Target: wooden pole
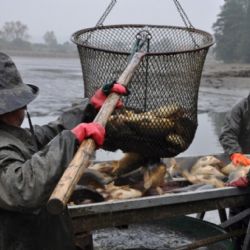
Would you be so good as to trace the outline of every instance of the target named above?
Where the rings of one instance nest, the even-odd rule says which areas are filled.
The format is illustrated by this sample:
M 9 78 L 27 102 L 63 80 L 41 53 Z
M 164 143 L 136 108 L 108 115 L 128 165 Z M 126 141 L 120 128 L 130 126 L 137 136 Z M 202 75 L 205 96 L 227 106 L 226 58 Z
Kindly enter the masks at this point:
M 74 190 L 76 185 L 79 181 L 84 172 L 85 168 L 89 165 L 93 154 L 96 148 L 95 143 L 92 139 L 87 139 L 82 142 L 74 157 L 65 171 L 54 190 L 47 204 L 48 211 L 52 214 L 59 214 L 63 211 L 69 200 Z M 110 93 L 105 102 L 95 118 L 94 121 L 100 124 L 105 127 L 106 124 L 110 116 L 114 110 L 117 102 L 119 99 L 119 95 L 115 93 Z M 146 53 L 140 52 L 135 53 L 125 69 L 119 78 L 117 82 L 125 86 L 127 86 L 143 57 Z

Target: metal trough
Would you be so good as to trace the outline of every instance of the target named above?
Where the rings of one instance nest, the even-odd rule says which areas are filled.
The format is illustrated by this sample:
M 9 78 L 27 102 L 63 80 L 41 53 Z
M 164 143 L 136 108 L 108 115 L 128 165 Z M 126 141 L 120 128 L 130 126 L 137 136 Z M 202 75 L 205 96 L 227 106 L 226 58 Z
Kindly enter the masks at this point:
M 210 239 L 218 237 L 223 238 L 218 242 L 213 242 L 209 241 L 210 245 L 204 249 L 213 250 L 228 250 L 232 249 L 232 242 L 228 239 L 222 239 L 226 236 L 226 232 L 216 225 L 198 219 L 185 216 L 177 216 L 179 217 L 170 218 L 166 220 L 160 220 L 137 224 L 132 224 L 122 228 L 109 228 L 95 231 L 93 234 L 94 246 L 94 250 L 127 249 L 172 249 L 170 250 L 185 249 L 184 246 L 200 246 L 209 243 L 204 241 L 204 239 Z
M 149 223 L 160 220 L 166 223 L 180 216 L 196 213 L 204 213 L 207 211 L 218 210 L 222 222 L 228 219 L 224 209 L 241 206 L 250 206 L 250 188 L 240 189 L 233 187 L 224 187 L 226 188 L 221 188 L 198 191 L 191 191 L 183 193 L 172 193 L 160 195 L 144 197 L 126 200 L 101 202 L 82 205 L 75 205 L 69 206 L 69 210 L 72 220 L 75 233 L 78 234 L 89 232 L 96 230 L 134 224 Z M 190 163 L 194 160 L 189 158 Z M 196 249 L 194 248 L 182 248 L 185 249 Z M 222 240 L 220 237 L 216 241 Z M 220 250 L 224 248 L 216 248 Z
M 218 189 L 175 194 L 166 194 L 162 195 L 138 198 L 134 199 L 109 202 L 103 202 L 91 204 L 71 206 L 69 208 L 73 222 L 76 221 L 75 228 L 77 230 L 91 231 L 96 229 L 127 224 L 144 222 L 148 219 L 153 220 L 161 219 L 194 213 L 200 213 L 206 211 L 249 205 L 250 199 L 250 188 L 242 190 L 232 187 Z

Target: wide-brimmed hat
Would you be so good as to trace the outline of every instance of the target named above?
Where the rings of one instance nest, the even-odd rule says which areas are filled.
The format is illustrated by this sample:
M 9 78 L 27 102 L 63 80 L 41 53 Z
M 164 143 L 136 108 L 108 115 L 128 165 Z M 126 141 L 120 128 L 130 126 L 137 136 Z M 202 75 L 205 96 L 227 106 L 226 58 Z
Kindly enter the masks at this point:
M 24 84 L 22 80 L 21 76 L 16 66 L 10 57 L 4 53 L 0 52 L 0 115 L 13 111 L 26 106 L 29 103 L 36 98 L 39 92 L 39 87 L 29 84 Z

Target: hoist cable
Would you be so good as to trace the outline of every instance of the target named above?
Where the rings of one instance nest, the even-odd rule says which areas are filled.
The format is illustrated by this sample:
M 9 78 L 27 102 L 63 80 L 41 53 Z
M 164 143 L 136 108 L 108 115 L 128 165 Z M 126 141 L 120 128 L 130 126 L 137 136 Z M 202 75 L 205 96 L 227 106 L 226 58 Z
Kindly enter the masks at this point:
M 102 26 L 103 24 L 103 23 L 113 8 L 117 1 L 118 0 L 111 0 L 111 1 L 107 8 L 106 8 L 104 12 L 96 24 L 96 26 Z
M 188 17 L 183 8 L 179 2 L 178 0 L 173 0 L 174 3 L 186 27 L 186 28 L 193 29 L 194 29 L 194 27 Z M 188 32 L 189 36 L 190 34 L 191 39 L 193 42 L 195 47 L 198 48 L 199 48 L 199 46 L 196 41 L 192 33 L 193 32 Z
M 103 23 L 113 8 L 117 1 L 118 0 L 111 0 L 110 4 L 107 7 L 102 15 L 97 22 L 95 26 L 96 27 L 102 26 L 103 24 Z M 84 42 L 85 43 L 89 42 L 88 41 L 91 37 L 91 33 L 88 35 L 87 36 Z
M 173 0 L 174 3 L 184 23 L 186 27 L 190 28 L 194 28 L 194 27 L 188 17 L 183 8 L 179 2 L 178 0 Z

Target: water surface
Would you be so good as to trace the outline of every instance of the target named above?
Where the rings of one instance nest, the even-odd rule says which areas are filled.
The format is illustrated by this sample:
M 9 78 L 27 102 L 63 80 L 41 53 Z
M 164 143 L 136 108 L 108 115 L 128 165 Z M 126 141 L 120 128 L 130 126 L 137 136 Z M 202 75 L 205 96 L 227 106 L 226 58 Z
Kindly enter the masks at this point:
M 61 111 L 70 106 L 75 99 L 80 98 L 84 96 L 82 75 L 79 58 L 45 58 L 13 57 L 15 62 L 22 75 L 24 82 L 37 85 L 40 89 L 40 96 L 28 106 L 34 124 L 44 124 L 51 120 L 55 119 L 59 115 Z M 198 116 L 198 127 L 195 138 L 190 146 L 185 152 L 179 155 L 203 155 L 219 153 L 223 151 L 218 141 L 218 138 L 224 117 L 224 111 L 230 108 L 236 100 L 230 97 L 230 93 L 226 93 L 225 95 L 219 94 L 217 90 L 212 91 L 202 87 L 200 89 L 198 104 L 198 108 L 201 113 Z M 115 159 L 120 157 L 121 152 L 112 153 L 99 150 L 96 156 L 98 161 L 99 160 Z M 24 126 L 27 126 L 27 121 L 25 121 Z M 218 101 L 220 101 L 220 105 L 218 105 Z

